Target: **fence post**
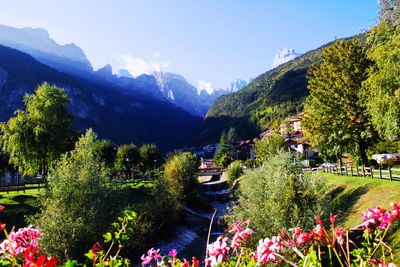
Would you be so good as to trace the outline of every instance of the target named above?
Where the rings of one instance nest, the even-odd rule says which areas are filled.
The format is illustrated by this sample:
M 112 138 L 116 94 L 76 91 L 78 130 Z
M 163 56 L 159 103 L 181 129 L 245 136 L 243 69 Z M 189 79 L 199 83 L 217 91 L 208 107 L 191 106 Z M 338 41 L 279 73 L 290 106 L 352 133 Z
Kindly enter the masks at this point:
M 349 167 L 345 166 L 346 176 L 348 176 L 348 168 Z
M 392 181 L 392 177 L 391 168 L 390 167 L 388 168 L 389 172 L 389 177 L 390 181 Z
M 372 180 L 373 178 L 373 168 L 371 165 L 370 170 L 370 174 Z
M 379 167 L 379 174 L 381 180 L 382 178 L 382 173 L 380 165 Z
M 357 177 L 359 177 L 359 175 L 358 166 L 356 167 Z
M 342 170 L 342 166 L 339 166 L 340 170 L 340 175 L 343 175 Z
M 353 178 L 353 168 L 354 167 L 350 166 L 351 171 L 351 175 Z
M 363 176 L 364 179 L 365 177 L 365 168 L 366 167 L 362 166 Z

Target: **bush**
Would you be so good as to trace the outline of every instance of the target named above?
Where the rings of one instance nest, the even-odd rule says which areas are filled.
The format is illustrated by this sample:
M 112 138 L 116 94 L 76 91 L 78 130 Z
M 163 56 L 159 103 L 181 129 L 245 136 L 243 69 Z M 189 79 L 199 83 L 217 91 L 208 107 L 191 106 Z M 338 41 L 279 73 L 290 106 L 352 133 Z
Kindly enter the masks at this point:
M 243 169 L 241 161 L 233 161 L 229 166 L 226 172 L 227 177 L 227 181 L 230 185 L 243 174 Z
M 110 223 L 119 213 L 121 208 L 118 205 L 118 196 L 106 186 L 105 182 L 108 177 L 108 173 L 95 152 L 97 143 L 95 134 L 90 130 L 78 140 L 74 150 L 64 155 L 52 171 L 48 181 L 48 188 L 42 203 L 41 211 L 36 218 L 30 218 L 31 222 L 43 229 L 43 236 L 40 241 L 40 245 L 44 252 L 59 259 L 73 257 L 78 258 L 82 256 L 86 249 L 92 245 L 97 240 L 101 240 L 101 233 L 105 232 Z
M 198 161 L 195 156 L 189 153 L 180 153 L 172 156 L 168 159 L 164 166 L 164 173 L 161 178 L 166 185 L 167 185 L 168 191 L 175 199 L 184 205 L 187 205 L 192 208 L 199 209 L 207 209 L 207 207 L 202 204 L 204 202 L 200 194 L 198 181 L 197 180 L 198 165 Z
M 287 146 L 285 140 L 282 136 L 275 134 L 274 134 L 266 138 L 262 139 L 255 143 L 254 150 L 258 162 L 264 162 L 268 160 L 269 158 L 274 156 L 280 152 L 285 150 Z
M 297 226 L 310 231 L 314 225 L 314 218 L 321 213 L 325 203 L 323 191 L 325 187 L 325 181 L 315 176 L 304 175 L 301 170 L 292 164 L 289 153 L 280 153 L 271 158 L 265 166 L 257 168 L 250 172 L 244 175 L 240 182 L 238 190 L 238 204 L 231 209 L 227 218 L 230 222 L 243 220 L 247 218 L 252 218 L 252 225 L 258 239 L 267 236 L 271 236 L 275 233 Z
M 394 168 L 393 167 L 400 164 L 400 158 L 396 157 L 394 158 L 386 159 L 384 160 L 380 163 L 382 167 L 382 168 L 386 169 L 390 167 L 390 168 Z

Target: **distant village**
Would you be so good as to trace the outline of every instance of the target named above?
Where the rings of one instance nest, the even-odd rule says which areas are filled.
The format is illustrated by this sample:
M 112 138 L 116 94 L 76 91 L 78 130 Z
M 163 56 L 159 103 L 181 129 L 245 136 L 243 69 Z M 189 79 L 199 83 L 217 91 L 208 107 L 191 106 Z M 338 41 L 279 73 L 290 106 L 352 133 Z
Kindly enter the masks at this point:
M 282 124 L 279 129 L 270 128 L 263 132 L 259 136 L 259 140 L 265 139 L 274 134 L 278 134 L 285 138 L 288 146 L 288 150 L 293 153 L 294 157 L 298 156 L 307 159 L 318 155 L 318 149 L 312 149 L 309 141 L 304 139 L 303 133 L 301 125 L 302 118 L 303 112 L 289 119 L 290 124 L 289 131 L 285 131 Z M 255 144 L 256 139 L 252 140 L 243 140 L 239 141 L 237 154 L 238 154 L 237 158 L 240 160 L 245 161 L 249 159 L 255 159 L 255 154 L 253 149 Z M 218 144 L 209 144 L 204 146 L 200 147 L 183 148 L 182 151 L 190 152 L 199 158 L 212 158 L 219 148 Z

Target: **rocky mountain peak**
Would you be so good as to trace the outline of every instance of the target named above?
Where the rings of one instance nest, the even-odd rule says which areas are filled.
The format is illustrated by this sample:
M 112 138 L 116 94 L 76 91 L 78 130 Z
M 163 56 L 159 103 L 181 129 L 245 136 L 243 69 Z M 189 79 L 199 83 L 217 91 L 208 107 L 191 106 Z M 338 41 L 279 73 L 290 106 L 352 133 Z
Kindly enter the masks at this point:
M 280 50 L 275 56 L 274 62 L 272 68 L 278 67 L 278 66 L 296 58 L 296 57 L 300 55 L 301 54 L 297 54 L 294 49 L 288 48 L 284 48 Z

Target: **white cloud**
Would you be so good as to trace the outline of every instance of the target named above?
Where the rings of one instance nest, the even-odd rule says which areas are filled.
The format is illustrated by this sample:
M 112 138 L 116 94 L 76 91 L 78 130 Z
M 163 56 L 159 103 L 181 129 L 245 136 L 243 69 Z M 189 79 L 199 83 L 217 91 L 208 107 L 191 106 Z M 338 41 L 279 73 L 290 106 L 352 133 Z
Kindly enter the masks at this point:
M 157 58 L 160 57 L 160 53 L 158 51 L 154 53 L 156 54 L 153 55 L 153 58 Z
M 206 90 L 207 93 L 210 94 L 214 91 L 214 88 L 210 82 L 208 82 L 201 80 L 197 80 L 197 88 L 199 92 L 203 90 Z
M 124 65 L 123 68 L 128 70 L 131 75 L 135 77 L 136 77 L 142 74 L 151 74 L 154 72 L 159 72 L 164 69 L 169 67 L 170 62 L 162 62 L 146 61 L 140 58 L 131 56 L 132 55 L 122 55 L 121 58 Z

